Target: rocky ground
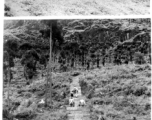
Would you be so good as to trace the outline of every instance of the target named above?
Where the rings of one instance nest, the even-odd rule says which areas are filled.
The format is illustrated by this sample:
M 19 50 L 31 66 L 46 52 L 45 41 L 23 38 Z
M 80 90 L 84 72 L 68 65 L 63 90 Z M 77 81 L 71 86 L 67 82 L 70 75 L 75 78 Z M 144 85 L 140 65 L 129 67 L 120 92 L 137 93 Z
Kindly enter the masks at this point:
M 9 16 L 48 16 L 52 15 L 56 16 L 65 15 L 65 16 L 72 15 L 141 15 L 150 14 L 150 0 L 105 0 L 60 0 L 44 0 L 46 1 L 38 0 L 19 0 L 21 1 L 15 0 L 4 0 L 7 2 L 5 2 L 8 7 L 5 8 L 8 8 L 4 11 L 7 11 L 6 15 Z

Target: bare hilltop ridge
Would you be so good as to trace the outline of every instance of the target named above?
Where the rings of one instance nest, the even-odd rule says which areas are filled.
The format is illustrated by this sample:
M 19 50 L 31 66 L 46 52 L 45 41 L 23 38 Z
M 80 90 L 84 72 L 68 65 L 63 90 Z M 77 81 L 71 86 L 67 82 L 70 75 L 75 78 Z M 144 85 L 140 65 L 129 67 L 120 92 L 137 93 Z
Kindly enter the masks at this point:
M 73 15 L 146 15 L 150 14 L 150 0 L 44 0 L 46 1 L 38 0 L 5 0 L 5 15 L 8 16 L 52 16 L 66 15 L 64 16 Z
M 6 20 L 4 23 L 4 41 L 3 80 L 3 119 L 6 120 L 150 120 L 151 104 L 150 102 L 151 94 L 151 28 L 150 19 L 121 19 L 83 20 L 77 20 Z M 84 106 L 80 106 L 80 102 L 81 100 L 85 101 Z M 77 88 L 78 94 L 72 92 L 74 88 Z M 70 101 L 72 99 L 74 106 L 71 106 Z M 52 41 L 52 47 L 49 46 Z M 50 52 L 52 54 L 50 60 Z

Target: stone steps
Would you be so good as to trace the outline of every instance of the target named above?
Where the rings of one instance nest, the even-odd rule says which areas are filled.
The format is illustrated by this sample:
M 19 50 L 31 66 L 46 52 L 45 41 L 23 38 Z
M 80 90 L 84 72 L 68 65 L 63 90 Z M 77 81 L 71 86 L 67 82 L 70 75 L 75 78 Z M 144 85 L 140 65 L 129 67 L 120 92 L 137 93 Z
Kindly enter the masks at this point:
M 68 106 L 67 109 L 66 107 L 68 114 L 69 112 L 68 116 L 68 120 L 90 120 L 90 116 L 89 112 L 90 112 L 88 108 L 87 110 L 87 106 L 81 107 L 79 106 L 79 102 L 81 99 L 85 99 L 85 98 L 83 95 L 82 97 L 81 88 L 79 84 L 79 77 L 75 77 L 74 76 L 73 81 L 70 86 L 70 91 L 72 91 L 74 87 L 77 87 L 78 88 L 78 92 L 77 97 L 74 97 L 75 106 L 73 107 Z

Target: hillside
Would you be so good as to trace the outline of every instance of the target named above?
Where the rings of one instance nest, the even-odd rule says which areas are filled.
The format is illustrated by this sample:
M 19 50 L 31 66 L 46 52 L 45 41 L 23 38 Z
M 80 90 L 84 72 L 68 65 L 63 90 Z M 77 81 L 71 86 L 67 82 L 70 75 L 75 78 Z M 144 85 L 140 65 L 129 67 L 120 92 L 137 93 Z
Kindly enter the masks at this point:
M 102 19 L 88 20 L 74 19 L 72 20 L 5 20 L 4 25 L 4 36 L 3 77 L 3 119 L 8 120 L 18 119 L 19 120 L 68 120 L 76 120 L 80 119 L 89 120 L 103 120 L 107 119 L 126 120 L 150 120 L 150 116 L 151 106 L 150 102 L 151 92 L 151 28 L 150 19 Z M 72 97 L 72 92 L 75 87 L 78 89 L 78 93 Z M 87 105 L 81 106 L 80 104 L 80 100 L 84 99 Z M 74 105 L 72 108 L 69 99 L 73 98 Z
M 67 55 L 66 59 L 68 60 L 73 54 L 77 55 L 77 59 L 81 56 L 87 57 L 87 55 L 98 54 L 105 57 L 110 62 L 114 60 L 114 57 L 119 57 L 120 55 L 122 60 L 125 60 L 128 55 L 132 58 L 136 52 L 140 52 L 148 56 L 150 49 L 150 37 L 151 39 L 150 32 L 150 19 L 119 19 L 115 20 L 109 19 L 101 20 L 58 20 L 57 27 L 53 35 L 53 39 L 59 40 L 55 42 L 56 49 L 55 50 L 56 54 L 62 51 L 63 53 Z M 14 21 L 10 24 L 9 21 L 6 21 L 4 36 L 4 40 L 14 39 L 15 40 L 20 41 L 20 45 L 25 42 L 29 42 L 34 44 L 35 49 L 40 47 L 40 46 L 47 49 L 41 51 L 49 50 L 49 39 L 50 35 L 49 30 L 46 25 L 43 24 L 39 21 L 28 21 Z M 57 45 L 63 43 L 61 46 Z M 64 49 L 64 51 L 61 50 Z M 71 52 L 68 51 L 71 50 Z M 121 55 L 124 54 L 124 56 Z
M 52 16 L 67 15 L 141 15 L 150 14 L 150 0 L 105 0 L 82 0 L 84 1 L 79 0 L 75 1 L 76 0 L 44 0 L 46 1 L 36 0 L 32 1 L 28 0 L 19 0 L 21 1 L 15 0 L 5 0 L 6 2 L 4 3 L 8 6 L 6 10 L 7 13 L 6 16 L 47 16 L 54 15 Z
M 147 65 L 143 65 L 141 66 L 130 64 L 131 65 L 111 66 L 111 65 L 97 69 L 86 72 L 80 81 L 80 85 L 82 90 L 82 92 L 88 99 L 88 103 L 90 103 L 91 111 L 92 116 L 93 114 L 93 119 L 96 120 L 103 117 L 105 119 L 115 119 L 122 120 L 120 119 L 129 120 L 149 120 L 151 119 L 150 115 L 151 107 L 150 98 L 151 100 L 151 66 Z

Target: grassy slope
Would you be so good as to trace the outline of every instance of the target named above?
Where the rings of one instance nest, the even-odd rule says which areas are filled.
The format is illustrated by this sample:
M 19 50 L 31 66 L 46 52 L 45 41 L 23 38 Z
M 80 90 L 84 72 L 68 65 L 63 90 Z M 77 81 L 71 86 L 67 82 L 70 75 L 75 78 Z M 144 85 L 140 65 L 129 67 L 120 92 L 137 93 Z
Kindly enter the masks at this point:
M 82 78 L 87 84 L 87 88 L 85 85 L 85 90 L 82 89 L 82 93 L 83 93 L 87 96 L 92 96 L 87 100 L 87 104 L 90 104 L 90 108 L 92 112 L 92 119 L 95 120 L 100 117 L 103 116 L 108 119 L 126 120 L 131 119 L 135 117 L 139 120 L 150 120 L 150 110 L 151 82 L 151 78 L 150 80 L 151 75 L 150 71 L 151 71 L 150 65 L 139 65 L 129 64 L 131 65 L 111 66 L 107 66 L 100 69 L 96 69 L 84 72 L 84 77 Z M 44 88 L 45 90 L 44 81 L 45 79 L 41 77 L 41 72 L 42 71 L 38 70 L 39 75 L 33 79 L 33 84 L 25 86 L 25 80 L 23 76 L 23 69 L 18 61 L 14 69 L 15 73 L 14 74 L 14 78 L 11 84 L 11 93 L 10 98 L 12 103 L 17 102 L 23 105 L 26 100 L 30 100 L 37 103 L 41 98 L 44 98 Z M 61 106 L 66 105 L 66 99 L 62 99 L 62 96 L 60 95 L 61 91 L 65 91 L 69 95 L 69 84 L 70 80 L 69 73 L 63 73 L 54 75 L 54 96 L 54 108 L 58 108 L 52 111 L 46 110 L 45 109 L 43 113 L 39 113 L 35 119 L 36 120 L 51 119 L 49 120 L 58 119 L 67 119 L 66 113 L 64 109 L 57 109 Z M 32 104 L 29 106 L 17 107 L 14 112 L 36 111 L 39 109 L 36 105 Z M 6 87 L 4 86 L 3 94 L 5 95 L 3 97 L 4 101 L 4 107 L 6 100 Z M 97 105 L 93 104 L 96 100 L 99 104 Z M 95 85 L 95 91 L 93 92 L 90 88 L 94 88 Z
M 88 89 L 86 89 L 86 85 L 82 91 L 86 96 L 90 96 L 90 93 L 85 91 L 89 91 L 93 85 L 94 87 L 95 85 L 95 89 L 94 93 L 91 93 L 91 97 L 88 101 L 91 103 L 92 114 L 95 116 L 93 119 L 103 116 L 107 119 L 122 120 L 127 120 L 131 119 L 135 117 L 139 120 L 150 120 L 150 109 L 151 85 L 151 70 L 150 65 L 123 65 L 119 66 L 115 66 L 103 67 L 100 69 L 92 70 L 90 71 L 85 73 L 85 77 L 80 81 L 84 81 L 87 83 Z M 95 101 L 99 103 L 100 104 L 94 104 Z
M 33 77 L 33 83 L 29 85 L 26 85 L 26 81 L 23 75 L 23 68 L 18 60 L 15 62 L 15 66 L 13 69 L 14 72 L 10 87 L 10 96 L 11 106 L 13 111 L 11 112 L 15 115 L 20 114 L 25 114 L 30 112 L 30 110 L 33 115 L 36 114 L 37 114 L 37 118 L 36 116 L 35 120 L 40 120 L 45 118 L 46 120 L 48 119 L 53 120 L 54 118 L 56 119 L 60 119 L 60 117 L 66 117 L 66 113 L 63 111 L 65 110 L 64 107 L 62 107 L 62 109 L 59 108 L 62 106 L 65 106 L 67 103 L 67 99 L 70 91 L 69 88 L 70 82 L 70 78 L 69 73 L 53 74 L 53 107 L 55 110 L 49 114 L 47 113 L 51 111 L 47 109 L 45 109 L 42 113 L 40 112 L 41 108 L 38 107 L 38 103 L 40 100 L 45 98 L 45 78 L 47 77 L 41 77 L 41 70 L 39 69 L 37 69 L 37 73 L 38 75 Z M 6 109 L 7 103 L 7 88 L 6 84 L 4 84 L 3 93 L 3 109 Z M 66 98 L 63 98 L 62 94 L 60 93 L 65 92 L 66 94 Z M 20 105 L 18 106 L 14 104 L 19 103 Z M 27 104 L 27 101 L 30 101 L 30 104 Z M 26 116 L 26 119 L 28 119 L 28 116 L 24 115 Z M 57 113 L 60 112 L 60 114 Z
M 57 15 L 136 15 L 134 14 L 138 15 L 138 14 L 142 15 L 149 14 L 150 12 L 150 1 L 148 0 L 104 0 L 67 0 L 44 0 L 46 1 L 38 0 L 32 0 L 34 1 L 28 0 L 19 0 L 21 1 L 15 0 L 6 0 L 6 4 L 11 7 L 12 11 L 11 11 L 14 16 L 27 16 L 31 15 L 38 16 Z

